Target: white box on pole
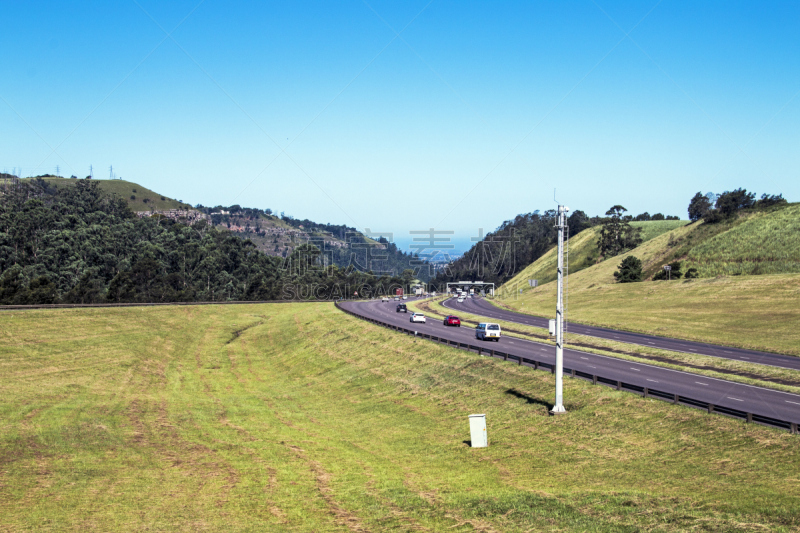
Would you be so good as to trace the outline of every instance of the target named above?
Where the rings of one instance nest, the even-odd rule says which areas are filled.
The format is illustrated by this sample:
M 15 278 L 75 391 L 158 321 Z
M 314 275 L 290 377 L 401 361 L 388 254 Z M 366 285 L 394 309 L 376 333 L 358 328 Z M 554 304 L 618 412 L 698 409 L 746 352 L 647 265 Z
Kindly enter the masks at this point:
M 475 448 L 478 447 L 488 447 L 488 438 L 485 419 L 485 414 L 474 414 L 469 416 L 471 441 L 471 447 Z
M 549 322 L 549 335 L 551 336 L 555 336 L 556 334 L 556 320 L 554 319 L 550 319 Z

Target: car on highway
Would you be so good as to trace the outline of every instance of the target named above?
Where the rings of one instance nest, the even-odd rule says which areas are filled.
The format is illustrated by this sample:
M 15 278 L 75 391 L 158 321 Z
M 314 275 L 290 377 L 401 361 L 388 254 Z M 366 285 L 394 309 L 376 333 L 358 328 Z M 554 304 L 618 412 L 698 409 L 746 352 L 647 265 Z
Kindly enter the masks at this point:
M 493 323 L 480 323 L 476 328 L 476 339 L 481 340 L 493 340 L 499 342 L 501 334 L 501 329 L 499 324 Z
M 461 323 L 459 317 L 453 315 L 449 315 L 444 319 L 443 324 L 446 326 L 451 326 L 460 327 Z
M 413 313 L 410 318 L 410 322 L 417 322 L 426 323 L 426 319 L 423 313 Z
M 399 296 L 395 296 L 394 299 L 395 301 L 399 301 L 400 299 L 400 297 Z
M 459 297 L 457 300 L 458 303 L 462 303 L 464 302 L 464 298 L 463 297 Z
M 384 297 L 380 300 L 383 302 L 389 302 L 389 298 L 388 297 Z
M 405 295 L 403 295 L 402 298 L 403 300 L 407 300 L 408 297 Z
M 398 304 L 396 307 L 396 312 L 402 312 L 406 313 L 408 312 L 406 304 Z

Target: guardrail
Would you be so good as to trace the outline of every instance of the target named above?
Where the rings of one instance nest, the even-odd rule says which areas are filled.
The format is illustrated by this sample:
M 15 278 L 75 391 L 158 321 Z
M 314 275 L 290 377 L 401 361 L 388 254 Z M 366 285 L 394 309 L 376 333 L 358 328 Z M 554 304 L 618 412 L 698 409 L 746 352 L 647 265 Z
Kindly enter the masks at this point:
M 609 386 L 617 390 L 635 393 L 647 398 L 653 398 L 672 403 L 700 409 L 712 414 L 717 414 L 742 420 L 747 423 L 753 423 L 786 430 L 793 434 L 798 434 L 798 423 L 773 418 L 717 405 L 689 397 L 634 384 L 624 382 L 564 367 L 564 376 L 583 379 L 595 385 L 602 385 Z M 346 309 L 337 301 L 335 304 L 338 309 L 357 318 L 403 333 L 409 334 L 460 349 L 474 351 L 479 355 L 485 354 L 492 357 L 514 362 L 518 365 L 530 367 L 536 370 L 555 372 L 555 365 L 541 361 L 532 358 L 452 340 L 433 335 L 422 333 L 399 326 L 387 323 Z

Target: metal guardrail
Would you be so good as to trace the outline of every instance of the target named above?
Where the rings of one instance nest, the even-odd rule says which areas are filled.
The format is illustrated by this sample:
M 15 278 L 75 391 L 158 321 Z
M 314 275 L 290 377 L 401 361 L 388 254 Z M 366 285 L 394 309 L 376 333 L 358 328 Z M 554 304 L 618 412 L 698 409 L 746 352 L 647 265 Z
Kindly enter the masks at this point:
M 582 379 L 597 385 L 609 386 L 617 390 L 629 392 L 640 395 L 646 398 L 653 398 L 675 404 L 696 408 L 706 411 L 710 414 L 716 414 L 739 419 L 747 423 L 752 423 L 786 430 L 793 434 L 798 434 L 798 423 L 778 419 L 717 405 L 689 397 L 634 384 L 624 382 L 565 367 L 563 371 L 565 376 Z M 514 362 L 518 365 L 555 373 L 555 365 L 541 361 L 532 358 L 452 340 L 419 332 L 391 324 L 345 309 L 338 301 L 334 303 L 338 309 L 357 318 L 400 332 L 409 334 L 436 342 L 444 343 L 452 347 L 469 351 L 475 351 L 480 355 L 485 354 L 492 357 Z

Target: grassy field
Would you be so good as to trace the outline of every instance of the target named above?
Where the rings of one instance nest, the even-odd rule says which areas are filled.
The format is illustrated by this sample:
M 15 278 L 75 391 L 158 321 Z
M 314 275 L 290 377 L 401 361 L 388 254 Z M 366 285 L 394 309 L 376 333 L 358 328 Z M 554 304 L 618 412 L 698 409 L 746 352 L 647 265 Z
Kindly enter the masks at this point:
M 601 275 L 589 269 L 574 276 L 570 281 L 568 319 L 576 322 L 667 336 L 800 356 L 800 305 L 800 274 L 727 277 L 704 279 L 617 284 L 598 281 Z M 527 292 L 517 299 L 509 297 L 499 302 L 505 307 L 534 315 L 551 316 L 556 304 L 556 285 L 552 283 Z
M 124 180 L 95 180 L 99 185 L 100 189 L 109 194 L 114 194 L 126 200 L 133 211 L 183 209 L 192 208 L 187 204 L 183 204 L 173 199 L 165 197 L 138 184 Z M 68 178 L 49 177 L 41 178 L 57 187 L 70 187 L 78 181 Z M 26 178 L 22 181 L 26 181 L 33 178 Z
M 546 416 L 553 390 L 552 376 L 397 334 L 343 314 L 327 304 L 275 304 L 265 305 L 18 311 L 0 313 L 0 399 L 0 531 L 69 531 L 190 530 L 227 531 L 796 531 L 800 526 L 800 440 L 796 436 L 572 380 L 565 382 L 566 417 Z M 487 449 L 470 449 L 467 414 L 486 412 L 491 446 Z

